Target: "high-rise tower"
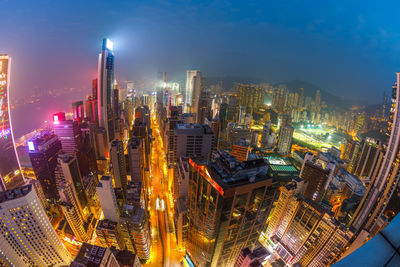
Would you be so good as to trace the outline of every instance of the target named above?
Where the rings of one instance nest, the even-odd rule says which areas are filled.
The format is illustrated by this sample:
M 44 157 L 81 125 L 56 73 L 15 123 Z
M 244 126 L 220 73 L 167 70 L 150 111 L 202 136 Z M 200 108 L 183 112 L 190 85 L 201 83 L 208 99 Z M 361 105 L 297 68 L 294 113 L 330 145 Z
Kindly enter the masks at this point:
M 201 72 L 197 70 L 187 70 L 186 85 L 185 103 L 186 107 L 191 106 L 192 104 L 192 100 L 194 96 L 195 85 L 194 82 L 194 77 L 201 77 Z M 189 111 L 187 110 L 189 109 L 185 108 L 185 112 Z M 198 81 L 199 83 L 201 79 L 198 79 Z
M 98 99 L 98 106 L 99 126 L 106 129 L 106 136 L 109 143 L 114 139 L 114 124 L 113 105 L 114 75 L 114 66 L 113 43 L 108 39 L 103 39 L 102 53 L 99 55 L 98 70 L 98 85 L 97 87 L 98 91 L 97 95 Z
M 9 78 L 11 58 L 7 55 L 0 54 L 0 191 L 3 191 L 14 188 L 23 184 L 24 180 L 15 148 L 14 140 L 12 132 L 11 118 L 9 112 Z
M 400 176 L 400 160 L 399 156 L 400 146 L 400 133 L 398 130 L 400 123 L 400 73 L 397 73 L 397 79 L 392 92 L 392 105 L 390 111 L 391 112 L 389 122 L 388 133 L 390 133 L 390 137 L 386 148 L 386 152 L 378 174 L 371 182 L 369 187 L 356 212 L 353 216 L 352 226 L 360 231 L 365 231 L 371 235 L 375 235 L 383 226 L 379 224 L 382 222 L 381 218 L 397 186 Z
M 118 140 L 116 140 L 112 141 L 111 145 L 110 154 L 112 166 L 114 181 L 116 188 L 121 188 L 123 192 L 124 198 L 126 194 L 127 184 L 127 178 L 126 163 L 125 159 L 123 142 Z
M 55 170 L 57 166 L 57 158 L 61 151 L 62 146 L 60 141 L 55 134 L 48 133 L 44 133 L 34 139 L 28 140 L 29 155 L 36 178 L 40 182 L 43 189 L 44 195 L 49 199 L 56 201 L 58 200 L 59 196 L 57 189 L 55 185 L 56 182 L 55 177 Z

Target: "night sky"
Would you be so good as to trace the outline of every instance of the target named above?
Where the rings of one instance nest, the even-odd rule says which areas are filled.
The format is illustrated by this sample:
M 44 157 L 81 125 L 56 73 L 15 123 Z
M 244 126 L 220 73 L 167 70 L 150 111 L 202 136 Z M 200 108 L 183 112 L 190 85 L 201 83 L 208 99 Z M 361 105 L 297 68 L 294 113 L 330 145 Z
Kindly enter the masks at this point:
M 400 21 L 398 17 L 400 1 L 353 1 L 281 1 L 57 1 L 53 0 L 43 1 L 0 0 L 1 19 L 0 28 L 0 53 L 6 53 L 13 57 L 12 89 L 15 96 L 22 96 L 36 86 L 43 88 L 89 88 L 97 70 L 97 59 L 103 37 L 110 37 L 115 43 L 116 78 L 121 81 L 155 77 L 156 71 L 167 71 L 170 80 L 183 78 L 187 69 L 199 69 L 207 76 L 242 76 L 260 78 L 273 82 L 297 79 L 313 83 L 324 90 L 373 103 L 381 102 L 383 91 L 389 92 L 394 80 L 396 71 L 400 71 Z

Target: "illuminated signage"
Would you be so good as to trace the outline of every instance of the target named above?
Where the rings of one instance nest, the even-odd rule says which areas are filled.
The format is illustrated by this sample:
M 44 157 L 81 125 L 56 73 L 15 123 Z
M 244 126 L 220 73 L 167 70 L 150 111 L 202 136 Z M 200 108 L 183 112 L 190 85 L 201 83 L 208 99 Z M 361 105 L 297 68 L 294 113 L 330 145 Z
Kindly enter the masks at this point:
M 222 195 L 224 195 L 224 193 L 223 188 L 214 181 L 209 174 L 207 170 L 206 166 L 202 165 L 197 165 L 193 160 L 189 158 L 189 164 L 193 166 L 216 190 Z
M 34 151 L 35 149 L 34 143 L 32 141 L 28 141 L 28 145 L 29 151 Z
M 109 39 L 107 37 L 106 42 L 106 48 L 112 51 L 113 49 L 113 42 Z
M 0 54 L 0 139 L 7 139 L 9 134 L 11 134 L 10 126 L 9 121 L 8 115 L 7 82 L 7 73 L 8 69 L 7 69 L 9 57 L 7 56 L 1 56 Z

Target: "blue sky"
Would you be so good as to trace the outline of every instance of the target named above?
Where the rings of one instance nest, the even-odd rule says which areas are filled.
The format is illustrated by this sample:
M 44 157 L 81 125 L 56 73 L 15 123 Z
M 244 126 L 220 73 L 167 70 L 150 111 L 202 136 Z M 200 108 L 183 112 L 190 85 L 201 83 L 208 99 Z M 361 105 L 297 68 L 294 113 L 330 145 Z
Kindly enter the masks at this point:
M 26 1 L 0 0 L 2 15 L 0 31 L 0 53 L 9 53 L 13 58 L 12 88 L 17 96 L 21 95 L 36 86 L 44 88 L 90 87 L 90 80 L 96 76 L 97 58 L 103 36 L 115 40 L 116 78 L 122 81 L 155 76 L 156 71 L 166 71 L 171 79 L 181 79 L 189 68 L 199 69 L 208 76 L 249 76 L 269 81 L 304 80 L 315 84 L 324 90 L 337 94 L 361 99 L 370 103 L 380 102 L 383 91 L 389 92 L 394 80 L 396 71 L 400 71 L 400 40 L 398 12 L 400 5 L 398 1 L 344 1 L 146 1 Z

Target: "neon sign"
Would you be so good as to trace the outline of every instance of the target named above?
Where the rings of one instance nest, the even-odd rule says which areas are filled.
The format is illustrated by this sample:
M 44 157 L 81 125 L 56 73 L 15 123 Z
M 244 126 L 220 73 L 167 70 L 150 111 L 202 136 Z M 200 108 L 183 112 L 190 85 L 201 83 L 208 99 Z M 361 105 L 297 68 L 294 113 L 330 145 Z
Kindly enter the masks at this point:
M 206 166 L 202 165 L 197 165 L 190 157 L 189 159 L 189 164 L 199 172 L 214 188 L 215 189 L 223 196 L 224 195 L 224 191 L 222 187 L 215 182 L 211 177 L 208 172 Z

